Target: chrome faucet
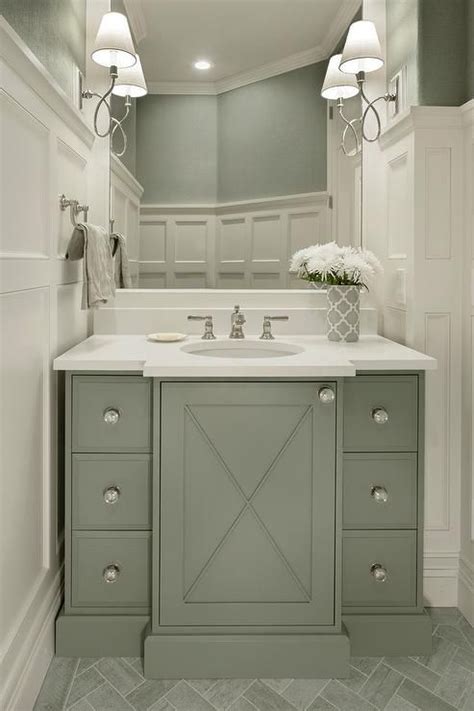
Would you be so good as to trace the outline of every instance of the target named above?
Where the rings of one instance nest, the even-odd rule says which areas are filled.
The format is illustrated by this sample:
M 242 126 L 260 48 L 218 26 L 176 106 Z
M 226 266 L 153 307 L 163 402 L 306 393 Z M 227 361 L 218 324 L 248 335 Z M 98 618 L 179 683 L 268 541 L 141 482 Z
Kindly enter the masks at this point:
M 188 315 L 187 318 L 190 321 L 204 321 L 204 333 L 201 338 L 204 340 L 215 340 L 216 338 L 213 332 L 213 319 L 212 315 L 203 316 L 193 315 Z
M 245 315 L 240 311 L 240 307 L 241 306 L 237 305 L 234 307 L 234 311 L 231 316 L 231 331 L 229 337 L 231 339 L 241 339 L 245 338 L 243 330 L 243 326 L 246 322 Z

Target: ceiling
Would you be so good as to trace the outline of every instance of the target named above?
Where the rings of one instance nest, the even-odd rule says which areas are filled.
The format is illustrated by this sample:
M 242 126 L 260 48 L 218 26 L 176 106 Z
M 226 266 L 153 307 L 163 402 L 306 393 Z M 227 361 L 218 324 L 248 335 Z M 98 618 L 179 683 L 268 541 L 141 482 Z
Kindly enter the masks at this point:
M 140 55 L 145 75 L 151 91 L 159 91 L 161 84 L 198 83 L 204 88 L 215 87 L 217 91 L 224 90 L 326 58 L 332 51 L 360 5 L 360 0 L 125 0 L 126 9 L 138 43 L 137 50 Z M 193 67 L 193 62 L 205 58 L 214 64 L 210 70 L 200 71 Z

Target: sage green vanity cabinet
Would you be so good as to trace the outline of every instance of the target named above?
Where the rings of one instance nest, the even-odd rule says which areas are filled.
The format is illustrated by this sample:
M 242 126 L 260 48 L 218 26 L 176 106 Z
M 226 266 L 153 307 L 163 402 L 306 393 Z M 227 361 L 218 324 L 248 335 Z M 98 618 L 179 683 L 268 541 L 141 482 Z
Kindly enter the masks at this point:
M 332 625 L 334 621 L 334 535 L 336 460 L 336 407 L 322 404 L 318 395 L 320 386 L 314 383 L 164 383 L 162 387 L 161 476 L 160 540 L 161 546 L 161 585 L 154 598 L 161 625 Z
M 66 469 L 65 604 L 57 623 L 56 653 L 65 656 L 144 656 L 147 678 L 278 677 L 348 676 L 349 656 L 420 655 L 430 652 L 431 624 L 423 609 L 422 571 L 423 487 L 423 374 L 386 372 L 332 380 L 162 381 L 128 373 L 77 373 L 66 375 Z

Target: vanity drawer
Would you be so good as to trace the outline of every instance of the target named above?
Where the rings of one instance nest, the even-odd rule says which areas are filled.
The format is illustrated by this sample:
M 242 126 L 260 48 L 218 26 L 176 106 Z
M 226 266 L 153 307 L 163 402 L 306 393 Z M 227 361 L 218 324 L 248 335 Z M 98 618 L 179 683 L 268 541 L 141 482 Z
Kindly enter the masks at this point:
M 417 455 L 413 453 L 387 454 L 354 454 L 345 454 L 343 469 L 343 527 L 347 529 L 394 528 L 415 528 L 417 524 Z
M 88 531 L 77 531 L 72 534 L 72 607 L 130 607 L 135 608 L 148 607 L 150 603 L 150 566 L 151 532 L 133 532 L 123 533 Z
M 416 531 L 345 531 L 343 538 L 343 607 L 395 607 L 416 605 Z
M 373 451 L 416 451 L 418 428 L 417 375 L 394 375 L 392 376 L 360 376 L 346 379 L 344 386 L 344 450 L 352 452 Z
M 77 529 L 151 529 L 151 459 L 150 455 L 132 454 L 107 455 L 103 454 L 75 454 L 72 458 L 72 528 Z
M 72 395 L 72 452 L 147 452 L 151 450 L 151 381 L 140 376 L 74 376 Z

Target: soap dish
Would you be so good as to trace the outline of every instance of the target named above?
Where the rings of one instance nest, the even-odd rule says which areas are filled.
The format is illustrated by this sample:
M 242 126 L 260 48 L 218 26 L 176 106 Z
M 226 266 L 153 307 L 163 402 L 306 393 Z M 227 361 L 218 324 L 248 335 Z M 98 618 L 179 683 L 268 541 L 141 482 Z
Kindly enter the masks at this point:
M 147 340 L 155 342 L 177 342 L 186 339 L 187 335 L 182 333 L 174 332 L 158 332 L 158 333 L 147 334 Z

